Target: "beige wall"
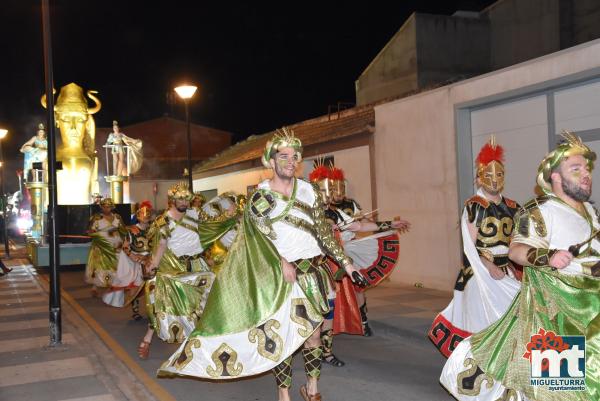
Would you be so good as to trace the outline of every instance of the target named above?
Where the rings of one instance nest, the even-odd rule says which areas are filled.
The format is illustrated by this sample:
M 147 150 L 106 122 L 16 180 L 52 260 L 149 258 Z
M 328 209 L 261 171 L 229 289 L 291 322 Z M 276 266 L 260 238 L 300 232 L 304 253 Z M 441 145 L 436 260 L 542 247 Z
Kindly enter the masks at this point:
M 369 152 L 368 145 L 325 154 L 320 156 L 329 156 L 333 155 L 336 166 L 343 169 L 348 180 L 347 189 L 348 196 L 356 199 L 361 205 L 365 211 L 370 211 L 372 206 L 371 197 Z M 247 186 L 254 185 L 263 180 L 271 177 L 272 171 L 262 168 L 253 169 L 194 180 L 194 190 L 199 191 L 217 189 L 219 193 L 229 191 L 233 191 L 239 193 L 246 193 Z M 312 169 L 313 157 L 302 162 L 296 175 L 306 178 Z
M 391 277 L 394 282 L 413 284 L 422 283 L 427 287 L 447 290 L 452 288 L 460 266 L 460 246 L 458 198 L 455 107 L 466 102 L 472 102 L 528 87 L 534 89 L 536 85 L 549 85 L 550 81 L 558 80 L 579 79 L 599 73 L 590 69 L 600 68 L 600 41 L 596 40 L 511 67 L 445 87 L 375 107 L 376 117 L 375 144 L 377 180 L 377 195 L 380 217 L 387 218 L 399 214 L 413 222 L 413 229 L 401 238 L 400 265 Z M 524 176 L 531 175 L 532 180 L 534 172 L 523 172 Z M 547 146 L 547 142 L 538 144 L 540 148 Z
M 162 209 L 167 207 L 167 192 L 170 187 L 175 184 L 183 180 L 137 180 L 133 179 L 129 186 L 129 202 L 132 204 L 146 200 L 150 201 L 156 209 Z M 156 182 L 157 186 L 157 193 L 155 197 L 153 191 L 153 186 Z

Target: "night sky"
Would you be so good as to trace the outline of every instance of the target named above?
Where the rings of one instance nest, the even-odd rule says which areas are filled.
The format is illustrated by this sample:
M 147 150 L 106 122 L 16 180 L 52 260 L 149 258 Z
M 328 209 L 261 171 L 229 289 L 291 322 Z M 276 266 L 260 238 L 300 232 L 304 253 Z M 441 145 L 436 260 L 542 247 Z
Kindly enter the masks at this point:
M 325 114 L 329 105 L 339 102 L 354 102 L 354 81 L 414 11 L 449 15 L 458 10 L 479 10 L 491 4 L 494 0 L 426 1 L 360 2 L 361 7 L 344 2 L 280 2 L 270 6 L 255 2 L 149 1 L 51 0 L 54 79 L 56 89 L 73 81 L 87 90 L 96 89 L 104 107 L 95 115 L 97 126 L 109 126 L 114 118 L 123 126 L 168 114 L 184 120 L 183 106 L 179 101 L 167 102 L 173 87 L 186 80 L 200 87 L 190 106 L 192 122 L 233 132 L 236 140 Z M 15 159 L 7 168 L 7 174 L 21 166 L 19 147 L 33 135 L 38 122 L 45 122 L 45 114 L 39 100 L 44 91 L 41 15 L 41 1 L 21 0 L 3 0 L 0 18 L 1 73 L 0 106 L 0 126 L 10 131 L 4 146 L 5 158 Z M 8 174 L 7 184 L 17 183 Z

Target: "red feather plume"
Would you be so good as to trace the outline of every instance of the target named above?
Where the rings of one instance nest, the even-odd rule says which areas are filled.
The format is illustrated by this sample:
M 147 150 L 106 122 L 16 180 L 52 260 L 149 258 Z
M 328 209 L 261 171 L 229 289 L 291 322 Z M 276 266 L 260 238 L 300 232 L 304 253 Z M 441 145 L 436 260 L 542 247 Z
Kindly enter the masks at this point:
M 152 205 L 150 201 L 146 200 L 140 203 L 139 208 L 140 209 L 144 207 L 146 207 L 150 209 L 152 209 Z
M 496 145 L 493 147 L 490 143 L 486 143 L 481 149 L 477 157 L 476 162 L 480 165 L 486 165 L 492 161 L 496 161 L 502 163 L 504 162 L 504 149 L 500 145 Z
M 330 178 L 330 174 L 329 170 L 326 166 L 322 165 L 321 165 L 317 167 L 309 174 L 309 180 L 312 182 L 320 181 L 327 178 Z
M 343 170 L 339 168 L 335 167 L 331 167 L 330 172 L 330 178 L 333 180 L 337 180 L 342 181 L 345 179 Z

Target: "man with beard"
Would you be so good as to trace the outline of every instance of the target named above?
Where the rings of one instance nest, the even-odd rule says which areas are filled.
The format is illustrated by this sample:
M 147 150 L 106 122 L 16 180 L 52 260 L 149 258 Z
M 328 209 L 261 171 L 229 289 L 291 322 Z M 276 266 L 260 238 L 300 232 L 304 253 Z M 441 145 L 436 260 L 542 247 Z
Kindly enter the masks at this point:
M 295 351 L 301 348 L 308 383 L 300 388 L 304 401 L 316 401 L 321 399 L 317 384 L 321 371 L 322 351 L 320 337 L 320 326 L 329 308 L 327 297 L 332 288 L 327 271 L 325 253 L 332 257 L 357 283 L 367 283 L 344 254 L 324 216 L 325 208 L 318 187 L 295 177 L 295 172 L 302 155 L 302 144 L 290 129 L 282 129 L 267 143 L 262 156 L 263 165 L 275 171 L 273 178 L 262 182 L 248 200 L 238 234 L 227 255 L 209 298 L 202 318 L 186 342 L 161 367 L 158 373 L 169 375 L 186 375 L 217 380 L 239 378 L 273 370 L 278 388 L 280 401 L 290 401 L 289 389 L 292 381 L 291 359 Z
M 524 400 L 530 399 L 556 401 L 595 400 L 600 399 L 600 371 L 596 368 L 600 346 L 600 327 L 597 322 L 600 308 L 600 243 L 597 238 L 600 227 L 597 210 L 588 202 L 592 188 L 592 170 L 596 154 L 575 135 L 564 133 L 565 141 L 543 159 L 538 170 L 537 183 L 544 194 L 526 203 L 515 217 L 516 225 L 509 251 L 509 258 L 525 266 L 521 291 L 507 312 L 497 323 L 465 340 L 459 345 L 446 363 L 440 381 L 453 396 L 460 400 L 495 401 L 499 399 Z M 574 346 L 573 339 L 582 337 L 585 350 L 575 359 L 579 368 L 583 367 L 584 377 L 577 385 L 575 374 L 568 380 L 579 388 L 561 388 L 574 391 L 557 391 L 545 384 L 538 384 L 533 379 L 536 368 L 545 369 L 541 360 L 538 366 L 533 355 L 534 351 L 562 352 Z M 574 369 L 569 359 L 563 366 L 570 374 Z M 555 377 L 553 364 L 548 357 L 549 375 Z M 562 336 L 574 336 L 563 340 Z
M 508 248 L 513 228 L 513 218 L 519 207 L 517 203 L 503 196 L 504 180 L 503 148 L 495 143 L 495 139 L 492 135 L 491 141 L 483 146 L 477 158 L 477 184 L 479 188 L 476 195 L 466 201 L 461 220 L 463 244 L 463 264 L 455 284 L 453 300 L 434 320 L 428 334 L 429 338 L 443 355 L 449 357 L 459 342 L 473 333 L 480 331 L 496 321 L 507 311 L 520 286 L 516 272 L 508 258 Z
M 203 250 L 217 240 L 235 225 L 236 219 L 231 219 L 215 222 L 202 221 L 197 210 L 188 208 L 192 195 L 185 183 L 178 183 L 168 190 L 168 200 L 169 208 L 152 223 L 147 235 L 152 251 L 151 262 L 144 266 L 147 274 L 155 276 L 146 282 L 146 308 L 150 322 L 149 327 L 137 350 L 140 358 L 144 359 L 148 358 L 150 345 L 154 332 L 164 341 L 171 343 L 180 342 L 190 334 L 202 313 L 205 303 L 214 280 L 214 275 L 202 257 Z

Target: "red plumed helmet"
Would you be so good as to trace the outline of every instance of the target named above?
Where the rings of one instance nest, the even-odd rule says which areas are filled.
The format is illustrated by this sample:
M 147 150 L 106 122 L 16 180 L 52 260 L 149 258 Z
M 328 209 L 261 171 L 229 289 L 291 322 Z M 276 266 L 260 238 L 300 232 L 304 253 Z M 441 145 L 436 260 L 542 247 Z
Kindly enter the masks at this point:
M 328 168 L 324 165 L 318 165 L 309 175 L 309 179 L 311 182 L 315 182 L 330 178 L 330 172 Z
M 488 164 L 493 161 L 496 161 L 503 164 L 504 160 L 504 150 L 502 146 L 496 144 L 494 136 L 493 135 L 489 142 L 484 145 L 481 149 L 477 157 L 476 162 L 479 166 L 484 166 Z
M 335 167 L 332 166 L 330 170 L 330 178 L 333 180 L 339 181 L 343 181 L 345 179 L 343 170 L 339 168 Z
M 152 209 L 152 205 L 150 201 L 146 200 L 145 200 L 140 203 L 139 208 L 148 207 L 146 208 Z

